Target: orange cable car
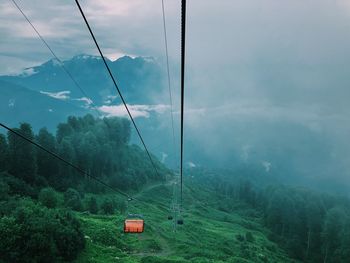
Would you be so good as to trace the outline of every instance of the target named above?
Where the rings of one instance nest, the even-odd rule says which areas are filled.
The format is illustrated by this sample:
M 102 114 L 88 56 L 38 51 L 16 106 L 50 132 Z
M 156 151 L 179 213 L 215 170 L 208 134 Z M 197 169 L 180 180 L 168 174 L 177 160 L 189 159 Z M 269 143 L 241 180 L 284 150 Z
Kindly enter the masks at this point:
M 127 219 L 125 219 L 124 224 L 124 233 L 143 233 L 144 231 L 144 220 L 142 216 L 140 215 L 129 215 Z

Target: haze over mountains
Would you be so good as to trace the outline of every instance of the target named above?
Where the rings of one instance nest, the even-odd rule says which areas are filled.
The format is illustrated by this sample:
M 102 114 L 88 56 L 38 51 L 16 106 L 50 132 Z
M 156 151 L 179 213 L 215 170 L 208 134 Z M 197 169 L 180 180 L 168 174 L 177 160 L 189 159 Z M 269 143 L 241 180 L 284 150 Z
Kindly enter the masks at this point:
M 52 59 L 40 65 L 25 69 L 20 75 L 0 76 L 0 89 L 1 115 L 5 116 L 4 120 L 7 124 L 15 126 L 20 122 L 26 121 L 32 124 L 36 130 L 44 125 L 53 131 L 58 122 L 62 122 L 70 115 L 82 115 L 88 113 L 98 116 L 118 116 L 127 117 L 127 113 L 99 57 L 84 54 L 75 56 L 71 59 L 63 62 L 64 66 L 73 77 L 79 87 L 71 79 L 56 60 Z M 133 58 L 126 56 L 114 61 L 107 60 L 116 79 L 123 95 L 128 104 L 132 114 L 139 124 L 152 150 L 152 146 L 157 147 L 164 144 L 166 151 L 168 146 L 163 143 L 162 138 L 168 140 L 169 131 L 163 132 L 168 129 L 170 123 L 163 125 L 159 115 L 165 115 L 164 121 L 169 122 L 169 101 L 165 84 L 164 71 L 156 60 L 152 58 L 142 57 Z M 159 137 L 153 134 L 159 127 L 163 136 Z
M 229 168 L 247 176 L 256 176 L 265 181 L 275 180 L 330 189 L 337 186 L 345 191 L 349 184 L 346 151 L 332 134 L 319 128 L 316 124 L 305 125 L 297 121 L 279 118 L 275 120 L 261 117 L 261 113 L 247 115 L 247 118 L 235 118 L 235 114 L 240 114 L 239 109 L 226 112 L 227 116 L 223 116 L 221 112 L 208 109 L 193 109 L 188 103 L 186 117 L 185 158 L 187 167 Z M 128 116 L 98 56 L 83 55 L 76 56 L 69 60 L 64 61 L 64 65 L 69 71 L 88 97 L 84 96 L 67 75 L 57 61 L 51 60 L 41 65 L 28 68 L 18 75 L 0 76 L 0 102 L 2 121 L 11 126 L 15 126 L 24 121 L 31 123 L 35 130 L 45 125 L 54 132 L 54 127 L 71 115 L 80 116 L 87 113 L 97 116 L 96 110 L 100 116 Z M 141 57 L 132 58 L 125 56 L 113 61 L 107 60 L 125 98 L 150 150 L 169 166 L 176 168 L 177 162 L 172 143 L 169 100 L 164 68 L 156 59 Z M 178 116 L 175 106 L 175 128 L 176 134 L 178 129 Z M 175 105 L 177 102 L 176 87 L 173 87 Z M 133 134 L 132 142 L 139 143 L 138 138 Z M 191 90 L 190 84 L 186 89 Z

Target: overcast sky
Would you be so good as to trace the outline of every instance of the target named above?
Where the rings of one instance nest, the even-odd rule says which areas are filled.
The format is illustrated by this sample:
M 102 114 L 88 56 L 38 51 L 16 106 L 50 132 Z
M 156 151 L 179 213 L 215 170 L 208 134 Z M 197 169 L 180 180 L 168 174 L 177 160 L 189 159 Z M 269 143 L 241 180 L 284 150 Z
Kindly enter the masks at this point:
M 215 107 L 219 110 L 224 105 L 252 104 L 260 111 L 267 107 L 294 107 L 299 113 L 304 108 L 312 115 L 318 113 L 336 114 L 348 112 L 350 60 L 350 2 L 346 0 L 288 0 L 284 1 L 270 0 L 223 0 L 217 1 L 189 0 L 188 5 L 187 46 L 187 78 L 190 88 L 187 93 L 192 104 L 199 108 Z M 109 58 L 114 59 L 126 54 L 136 56 L 151 56 L 164 60 L 164 49 L 161 7 L 161 0 L 82 0 L 81 4 L 104 52 Z M 67 59 L 79 53 L 98 54 L 93 44 L 74 1 L 52 0 L 48 1 L 34 0 L 29 1 L 17 0 L 24 11 L 61 59 Z M 0 0 L 0 74 L 13 73 L 50 59 L 51 55 L 15 7 L 11 0 Z M 179 59 L 180 0 L 165 0 L 170 52 L 174 76 Z
M 113 60 L 125 54 L 136 56 L 149 56 L 160 57 L 164 56 L 164 47 L 161 6 L 161 0 L 133 0 L 129 1 L 121 0 L 108 1 L 82 0 L 81 4 L 101 46 L 105 55 Z M 35 0 L 31 1 L 17 0 L 17 2 L 38 30 L 52 47 L 60 58 L 66 59 L 80 53 L 98 54 L 74 1 L 51 0 L 47 1 Z M 0 73 L 7 73 L 18 72 L 21 68 L 31 66 L 51 58 L 50 54 L 40 41 L 35 33 L 16 8 L 11 0 L 0 0 L 0 32 L 1 36 L 0 53 L 1 58 Z M 171 55 L 175 57 L 179 46 L 179 6 L 178 1 L 166 1 L 166 14 L 168 18 L 169 43 L 171 50 Z
M 314 131 L 332 131 L 336 136 L 345 135 L 349 133 L 350 91 L 350 0 L 221 0 L 217 1 L 201 0 L 188 0 L 186 92 L 187 130 L 196 130 L 215 119 L 220 119 L 222 124 L 239 119 L 259 118 L 265 120 L 285 120 L 302 124 Z M 161 0 L 82 0 L 81 4 L 93 29 L 105 55 L 113 60 L 125 54 L 135 56 L 153 56 L 162 61 L 164 57 L 164 47 L 161 6 Z M 32 0 L 16 0 L 60 58 L 67 59 L 79 53 L 97 54 L 96 50 L 76 6 L 74 1 L 50 0 L 46 1 Z M 50 54 L 18 11 L 10 0 L 0 0 L 0 74 L 13 73 L 30 66 L 41 63 L 51 58 Z M 173 79 L 176 79 L 180 53 L 180 0 L 164 0 L 166 6 L 167 26 Z M 217 131 L 213 125 L 208 127 L 207 136 L 212 136 Z

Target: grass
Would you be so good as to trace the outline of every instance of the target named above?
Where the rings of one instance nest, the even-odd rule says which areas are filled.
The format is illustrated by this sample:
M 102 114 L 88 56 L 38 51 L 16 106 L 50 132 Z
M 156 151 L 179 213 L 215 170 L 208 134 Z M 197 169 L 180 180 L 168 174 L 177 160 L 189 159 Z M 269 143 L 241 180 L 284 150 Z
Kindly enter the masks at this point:
M 177 231 L 173 233 L 173 221 L 167 220 L 168 208 L 173 191 L 171 184 L 160 184 L 147 188 L 136 197 L 143 202 L 134 201 L 127 212 L 143 214 L 145 219 L 145 232 L 141 234 L 124 234 L 122 230 L 125 215 L 117 214 L 112 216 L 98 215 L 92 215 L 84 213 L 76 213 L 82 225 L 86 240 L 86 247 L 75 263 L 86 262 L 131 262 L 149 263 L 164 262 L 195 262 L 199 263 L 210 262 L 228 262 L 243 263 L 252 262 L 256 263 L 263 262 L 295 262 L 287 256 L 285 252 L 274 243 L 267 239 L 268 231 L 260 223 L 260 218 L 255 216 L 253 212 L 243 204 L 232 204 L 235 208 L 235 212 L 227 212 L 218 209 L 220 200 L 211 192 L 189 184 L 185 190 L 185 204 L 183 216 L 184 225 L 177 227 Z M 246 232 L 252 233 L 253 240 L 246 241 Z

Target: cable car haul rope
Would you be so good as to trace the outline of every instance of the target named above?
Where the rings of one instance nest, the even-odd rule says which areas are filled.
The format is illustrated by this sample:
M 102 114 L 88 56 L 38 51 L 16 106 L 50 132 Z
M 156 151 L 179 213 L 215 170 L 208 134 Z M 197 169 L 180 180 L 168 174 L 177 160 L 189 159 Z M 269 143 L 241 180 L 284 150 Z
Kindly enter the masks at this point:
M 174 193 L 172 205 L 174 216 L 170 215 L 168 217 L 169 220 L 174 220 L 174 225 L 178 224 L 183 225 L 183 220 L 181 214 L 183 202 L 183 157 L 184 111 L 184 89 L 185 57 L 185 39 L 186 17 L 186 0 L 182 0 L 181 5 L 181 134 L 180 169 L 180 184 L 174 183 Z M 76 170 L 79 174 L 92 179 L 107 188 L 127 198 L 127 202 L 134 200 L 141 202 L 143 202 L 116 188 L 109 185 L 98 178 L 90 174 L 80 167 L 68 161 L 54 152 L 46 148 L 4 124 L 0 122 L 0 126 L 43 151 L 50 155 L 59 161 L 62 162 Z M 78 0 L 75 0 L 76 4 L 101 57 L 104 65 L 126 110 L 131 121 L 137 133 L 157 176 L 160 177 L 156 166 L 136 124 L 133 117 L 113 75 L 101 50 Z M 85 97 L 88 97 L 82 87 L 78 84 L 59 58 L 32 23 L 22 10 L 17 4 L 15 0 L 11 0 L 27 21 L 31 26 L 45 46 L 49 49 L 54 58 L 58 61 L 68 76 L 82 93 L 83 93 Z M 135 214 L 131 214 L 124 220 L 124 233 L 143 233 L 145 225 L 144 219 L 142 215 Z M 171 91 L 168 52 L 164 4 L 164 0 L 162 0 L 163 21 L 167 62 L 168 85 L 171 108 L 171 117 L 173 133 L 174 151 L 175 149 L 175 138 Z M 176 191 L 176 187 L 180 187 L 180 205 L 177 204 Z M 176 213 L 177 209 L 180 214 L 178 219 Z M 97 106 L 93 105 L 96 110 L 97 110 Z

